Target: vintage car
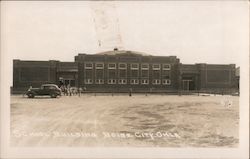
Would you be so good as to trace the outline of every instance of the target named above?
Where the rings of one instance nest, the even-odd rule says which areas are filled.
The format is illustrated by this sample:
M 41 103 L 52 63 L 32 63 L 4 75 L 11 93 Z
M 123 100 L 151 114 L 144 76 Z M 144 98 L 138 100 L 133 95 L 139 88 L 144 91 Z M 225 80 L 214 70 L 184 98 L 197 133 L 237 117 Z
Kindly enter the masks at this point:
M 27 92 L 26 91 L 26 95 L 30 98 L 34 98 L 36 96 L 50 96 L 52 98 L 56 98 L 57 96 L 61 96 L 61 90 L 57 85 L 53 84 L 44 84 L 39 88 L 29 88 Z

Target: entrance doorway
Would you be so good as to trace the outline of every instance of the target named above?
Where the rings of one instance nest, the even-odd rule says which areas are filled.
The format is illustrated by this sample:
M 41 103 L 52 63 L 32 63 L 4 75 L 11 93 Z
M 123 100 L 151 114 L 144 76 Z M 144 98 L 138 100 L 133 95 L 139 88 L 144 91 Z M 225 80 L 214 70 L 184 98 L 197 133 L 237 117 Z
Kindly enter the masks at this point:
M 59 80 L 60 86 L 63 85 L 67 85 L 65 86 L 70 85 L 71 87 L 75 87 L 76 86 L 75 81 L 75 79 L 67 79 L 60 77 Z
M 69 85 L 73 87 L 75 86 L 75 80 L 73 79 L 65 79 L 64 81 L 65 85 Z
M 183 90 L 187 90 L 187 91 L 191 90 L 195 90 L 195 84 L 193 80 L 182 80 L 182 82 Z

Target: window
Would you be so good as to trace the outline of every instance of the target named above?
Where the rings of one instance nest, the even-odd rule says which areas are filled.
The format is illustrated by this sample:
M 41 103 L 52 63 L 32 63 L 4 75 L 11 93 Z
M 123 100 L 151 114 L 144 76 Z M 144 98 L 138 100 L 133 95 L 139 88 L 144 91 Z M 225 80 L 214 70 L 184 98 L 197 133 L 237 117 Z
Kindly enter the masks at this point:
M 127 64 L 125 63 L 119 63 L 119 69 L 127 69 Z
M 149 80 L 147 79 L 142 79 L 141 82 L 141 84 L 149 84 Z
M 133 78 L 138 78 L 139 74 L 139 70 L 130 70 L 130 74 L 131 72 L 130 76 Z
M 85 79 L 85 84 L 92 84 L 93 83 L 92 79 Z
M 96 63 L 95 67 L 96 65 L 96 69 L 104 69 L 104 64 L 102 63 Z
M 108 69 L 116 69 L 116 64 L 114 63 L 109 63 L 108 65 Z
M 166 79 L 161 82 L 165 85 L 170 85 L 171 84 L 171 80 L 170 79 Z
M 96 79 L 103 79 L 104 77 L 104 70 L 102 69 L 96 69 L 95 71 L 95 75 Z
M 149 76 L 149 70 L 141 70 L 141 77 L 144 78 L 148 78 Z
M 165 79 L 169 79 L 170 77 L 170 71 L 168 70 L 163 70 L 162 73 L 162 78 Z
M 126 84 L 127 82 L 127 80 L 125 79 L 119 79 L 119 84 Z
M 104 80 L 102 79 L 96 79 L 96 82 L 94 83 L 99 84 L 104 84 Z
M 93 69 L 93 64 L 91 63 L 85 63 L 85 69 Z
M 141 69 L 144 70 L 149 70 L 149 64 L 141 64 Z
M 133 63 L 132 65 L 131 63 L 131 70 L 138 70 L 139 68 L 139 64 L 137 64 Z
M 153 84 L 158 85 L 160 84 L 161 80 L 157 79 L 153 79 Z
M 169 64 L 163 64 L 163 70 L 170 70 L 171 69 L 171 65 Z
M 93 77 L 94 72 L 93 69 L 86 69 L 84 72 L 85 78 L 88 79 L 92 79 Z
M 162 75 L 162 78 L 165 79 L 169 79 L 171 77 L 168 75 Z
M 159 70 L 154 70 L 153 69 L 152 74 L 153 79 L 161 79 L 161 71 Z
M 119 73 L 118 71 L 119 75 L 119 78 L 127 78 L 127 70 L 123 69 L 119 69 Z
M 108 79 L 108 84 L 116 84 L 116 79 Z
M 108 72 L 108 78 L 111 79 L 116 79 L 116 70 L 112 69 L 109 69 Z
M 50 86 L 49 89 L 51 89 L 55 90 L 57 88 L 54 86 Z
M 51 89 L 51 86 L 42 86 L 43 88 L 41 89 L 46 89 L 47 90 Z
M 152 68 L 153 66 L 153 70 L 160 70 L 160 64 L 153 64 Z
M 138 79 L 131 79 L 130 82 L 130 84 L 138 84 Z

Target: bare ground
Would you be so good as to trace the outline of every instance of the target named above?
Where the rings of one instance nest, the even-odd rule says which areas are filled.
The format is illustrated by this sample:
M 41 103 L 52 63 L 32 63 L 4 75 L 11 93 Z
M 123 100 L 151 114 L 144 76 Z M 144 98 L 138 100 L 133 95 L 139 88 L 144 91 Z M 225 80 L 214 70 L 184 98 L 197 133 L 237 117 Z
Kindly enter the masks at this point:
M 138 94 L 131 97 L 124 95 L 114 96 L 104 95 L 92 96 L 94 95 L 72 96 L 73 97 L 64 96 L 56 99 L 52 99 L 48 97 L 40 97 L 32 99 L 25 98 L 21 96 L 11 96 L 11 142 L 12 146 L 117 146 L 122 147 L 126 146 L 133 147 L 143 147 L 147 146 L 162 147 L 238 147 L 239 115 L 239 97 L 229 96 L 197 96 L 151 95 L 147 96 Z

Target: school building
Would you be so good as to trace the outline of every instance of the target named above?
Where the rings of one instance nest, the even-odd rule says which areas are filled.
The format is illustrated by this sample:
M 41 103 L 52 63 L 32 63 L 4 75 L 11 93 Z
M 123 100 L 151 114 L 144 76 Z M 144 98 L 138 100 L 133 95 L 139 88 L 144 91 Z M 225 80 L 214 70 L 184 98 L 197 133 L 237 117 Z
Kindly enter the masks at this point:
M 182 64 L 177 56 L 154 56 L 139 52 L 114 49 L 115 50 L 94 54 L 78 54 L 75 58 L 74 62 L 63 62 L 54 60 L 44 61 L 33 61 L 13 60 L 13 92 L 23 91 L 30 87 L 38 87 L 42 84 L 49 83 L 53 83 L 60 86 L 69 84 L 73 87 L 84 87 L 91 92 L 128 92 L 129 88 L 136 92 L 167 92 L 190 91 L 200 91 L 198 92 L 217 91 L 232 92 L 238 90 L 238 78 L 236 75 L 236 68 L 235 64 L 227 64 L 229 65 L 200 63 L 189 65 L 191 64 Z

